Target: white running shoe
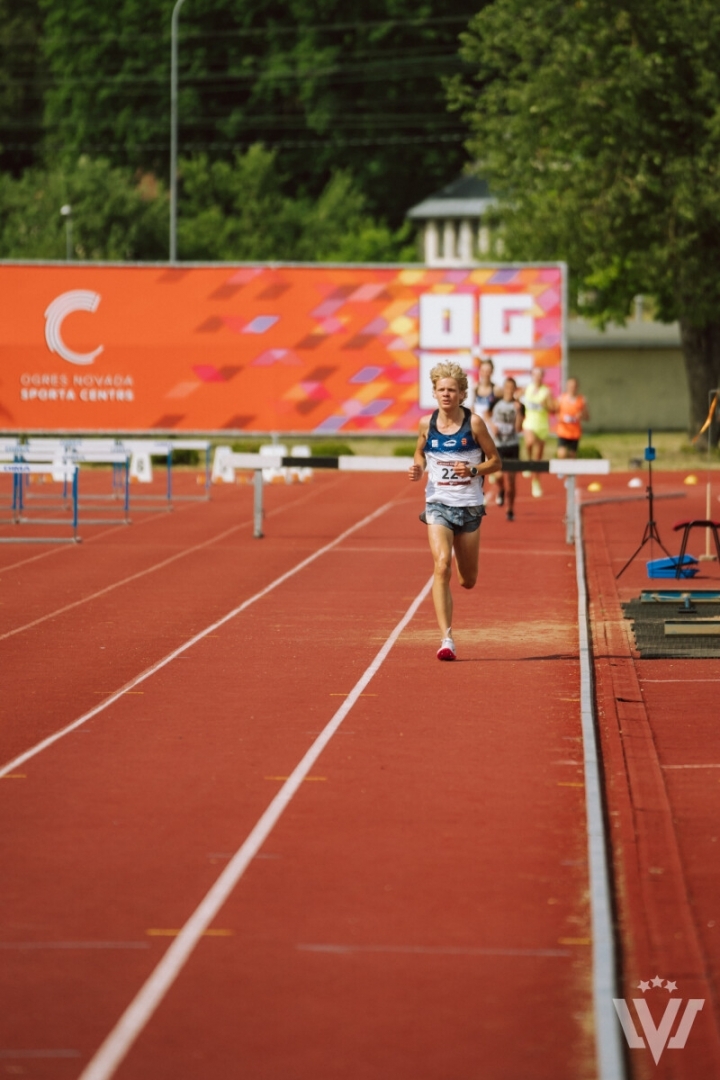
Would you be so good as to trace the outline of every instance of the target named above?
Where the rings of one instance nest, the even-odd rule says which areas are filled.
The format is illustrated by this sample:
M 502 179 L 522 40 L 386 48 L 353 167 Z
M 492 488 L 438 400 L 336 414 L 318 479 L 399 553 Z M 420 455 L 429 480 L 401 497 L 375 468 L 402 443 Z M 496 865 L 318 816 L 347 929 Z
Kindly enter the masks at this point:
M 444 661 L 454 661 L 456 658 L 455 646 L 452 636 L 449 634 L 443 638 L 441 645 L 437 653 L 437 659 Z
M 534 476 L 531 483 L 532 497 L 542 497 L 543 493 L 542 487 L 540 483 Z

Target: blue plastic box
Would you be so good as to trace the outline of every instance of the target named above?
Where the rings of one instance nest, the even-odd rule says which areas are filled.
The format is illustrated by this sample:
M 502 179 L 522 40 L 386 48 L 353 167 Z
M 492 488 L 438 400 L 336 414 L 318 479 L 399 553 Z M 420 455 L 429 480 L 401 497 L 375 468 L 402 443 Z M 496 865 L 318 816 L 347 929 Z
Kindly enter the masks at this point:
M 647 576 L 652 579 L 663 578 L 667 579 L 675 578 L 678 562 L 678 556 L 647 561 Z M 679 578 L 693 578 L 699 571 L 698 560 L 690 555 L 684 555 Z

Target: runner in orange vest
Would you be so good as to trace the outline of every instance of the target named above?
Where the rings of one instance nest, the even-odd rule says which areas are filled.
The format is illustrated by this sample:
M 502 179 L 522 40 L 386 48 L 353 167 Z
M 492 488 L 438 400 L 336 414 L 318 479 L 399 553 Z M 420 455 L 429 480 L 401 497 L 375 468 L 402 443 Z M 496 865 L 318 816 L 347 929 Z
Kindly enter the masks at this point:
M 577 458 L 578 445 L 582 434 L 581 422 L 589 420 L 589 414 L 585 398 L 578 393 L 579 384 L 577 378 L 571 377 L 566 381 L 566 391 L 558 398 L 557 427 L 558 443 L 557 458 Z

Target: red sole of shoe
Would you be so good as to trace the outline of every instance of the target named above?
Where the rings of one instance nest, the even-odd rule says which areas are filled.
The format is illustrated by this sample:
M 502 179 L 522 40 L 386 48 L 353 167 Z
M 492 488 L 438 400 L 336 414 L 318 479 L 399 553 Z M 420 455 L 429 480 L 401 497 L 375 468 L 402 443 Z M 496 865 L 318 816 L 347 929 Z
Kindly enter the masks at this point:
M 437 659 L 445 661 L 454 661 L 456 658 L 455 654 L 449 649 L 440 649 L 437 654 Z

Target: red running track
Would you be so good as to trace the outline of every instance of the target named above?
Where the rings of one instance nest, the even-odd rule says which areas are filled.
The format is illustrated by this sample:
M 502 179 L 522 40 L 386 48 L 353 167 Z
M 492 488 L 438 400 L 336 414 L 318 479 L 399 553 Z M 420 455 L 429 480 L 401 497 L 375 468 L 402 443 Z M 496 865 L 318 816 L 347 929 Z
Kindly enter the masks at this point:
M 457 664 L 439 664 L 433 657 L 439 640 L 430 601 L 424 601 L 315 764 L 152 1014 L 147 1016 L 114 1075 L 134 1080 L 208 1080 L 223 1076 L 435 1080 L 462 1078 L 575 1080 L 595 1076 L 574 560 L 563 539 L 564 491 L 549 480 L 544 500 L 521 499 L 515 524 L 492 510 L 483 526 L 482 583 L 473 593 L 456 596 Z M 53 745 L 25 761 L 2 780 L 2 1001 L 0 1064 L 34 1078 L 78 1078 L 322 729 L 328 724 L 425 585 L 431 569 L 417 491 L 393 476 L 321 476 L 305 489 L 269 488 L 266 540 L 251 540 L 249 489 L 221 489 L 212 500 L 29 562 L 2 550 L 2 760 L 6 762 L 76 719 L 368 516 L 374 517 Z
M 586 507 L 584 528 L 593 631 L 598 718 L 606 777 L 606 794 L 611 827 L 619 935 L 622 952 L 622 997 L 646 999 L 657 1025 L 669 1000 L 666 987 L 641 993 L 638 984 L 656 977 L 677 982 L 677 995 L 685 1002 L 692 998 L 705 1001 L 683 1050 L 666 1049 L 656 1066 L 647 1048 L 630 1051 L 629 1063 L 632 1080 L 692 1080 L 720 1076 L 719 1000 L 720 964 L 720 917 L 717 910 L 720 893 L 720 730 L 719 725 L 720 659 L 641 660 L 635 649 L 630 623 L 623 618 L 621 604 L 649 588 L 720 589 L 720 569 L 716 562 L 702 562 L 700 575 L 690 583 L 647 579 L 646 561 L 664 554 L 649 544 L 617 582 L 616 576 L 641 540 L 648 510 L 641 491 L 639 501 Z M 680 519 L 705 519 L 705 483 L 691 489 L 682 484 L 683 474 L 660 474 L 656 481 L 655 515 L 661 538 L 670 552 L 679 553 L 680 539 L 671 526 Z M 604 483 L 602 498 L 628 495 L 627 477 L 617 476 Z M 694 530 L 688 550 L 697 556 L 705 550 L 705 533 Z M 715 482 L 714 507 L 720 486 Z

